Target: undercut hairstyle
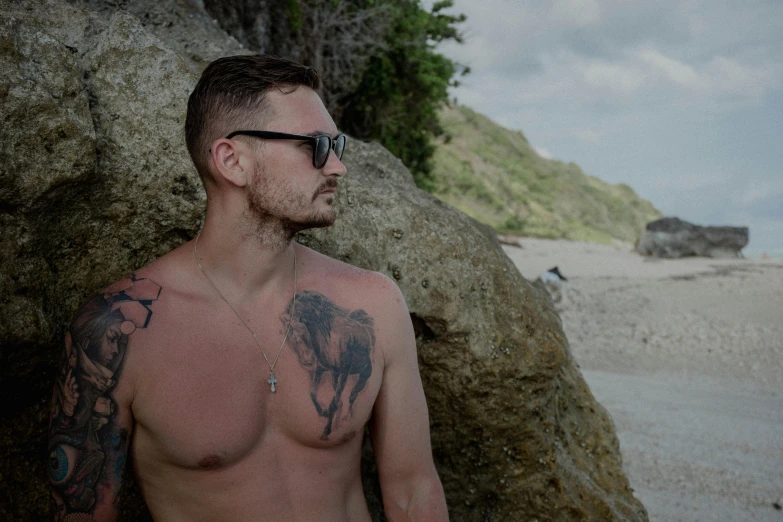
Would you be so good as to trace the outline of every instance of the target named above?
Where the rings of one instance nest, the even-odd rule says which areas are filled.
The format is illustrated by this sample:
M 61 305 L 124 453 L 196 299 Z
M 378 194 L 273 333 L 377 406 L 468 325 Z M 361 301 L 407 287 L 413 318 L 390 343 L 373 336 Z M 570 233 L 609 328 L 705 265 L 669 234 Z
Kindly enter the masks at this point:
M 292 92 L 300 86 L 305 86 L 317 91 L 322 83 L 316 69 L 283 58 L 267 55 L 241 55 L 222 58 L 214 61 L 207 66 L 189 98 L 185 126 L 186 146 L 204 185 L 215 182 L 208 168 L 211 143 L 235 130 L 259 130 L 259 121 L 269 115 L 271 109 L 265 101 L 267 93 L 274 88 L 286 93 Z

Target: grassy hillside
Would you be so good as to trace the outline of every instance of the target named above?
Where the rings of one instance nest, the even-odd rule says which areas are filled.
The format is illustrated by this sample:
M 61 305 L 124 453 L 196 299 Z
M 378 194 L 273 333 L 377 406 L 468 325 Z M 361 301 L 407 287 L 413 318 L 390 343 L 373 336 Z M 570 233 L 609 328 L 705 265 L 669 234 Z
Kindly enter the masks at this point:
M 434 158 L 434 195 L 478 220 L 494 227 L 498 232 L 608 243 L 614 238 L 626 241 L 635 241 L 644 229 L 646 223 L 662 216 L 649 202 L 640 198 L 627 184 L 612 185 L 584 173 L 577 164 L 545 159 L 538 155 L 521 132 L 506 129 L 466 107 L 459 106 L 444 109 L 439 115 L 447 136 L 439 140 Z

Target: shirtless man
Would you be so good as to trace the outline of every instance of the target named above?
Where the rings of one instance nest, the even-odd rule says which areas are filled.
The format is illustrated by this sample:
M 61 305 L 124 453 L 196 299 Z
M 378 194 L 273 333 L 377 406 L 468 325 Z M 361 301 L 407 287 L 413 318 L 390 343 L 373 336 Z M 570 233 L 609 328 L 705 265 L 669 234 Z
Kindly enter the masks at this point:
M 187 146 L 207 191 L 207 213 L 201 236 L 91 297 L 76 313 L 68 333 L 54 393 L 50 445 L 50 477 L 58 521 L 115 520 L 122 468 L 128 456 L 150 511 L 156 521 L 369 521 L 360 475 L 362 434 L 367 423 L 376 457 L 386 515 L 391 520 L 447 521 L 444 495 L 431 455 L 427 409 L 418 370 L 414 334 L 404 300 L 394 283 L 381 274 L 358 269 L 322 255 L 291 241 L 299 230 L 330 225 L 334 221 L 333 194 L 346 169 L 341 160 L 345 141 L 316 93 L 320 81 L 314 70 L 286 60 L 259 55 L 219 59 L 207 68 L 189 100 L 186 130 Z

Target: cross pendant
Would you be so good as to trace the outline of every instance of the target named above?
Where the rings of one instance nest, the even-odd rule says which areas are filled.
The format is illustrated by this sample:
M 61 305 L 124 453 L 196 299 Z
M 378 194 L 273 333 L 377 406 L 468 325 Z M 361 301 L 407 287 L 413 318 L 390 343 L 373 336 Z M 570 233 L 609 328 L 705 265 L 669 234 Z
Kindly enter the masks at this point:
M 267 382 L 271 385 L 271 392 L 275 392 L 276 391 L 275 384 L 278 382 L 273 373 L 272 373 L 270 377 Z

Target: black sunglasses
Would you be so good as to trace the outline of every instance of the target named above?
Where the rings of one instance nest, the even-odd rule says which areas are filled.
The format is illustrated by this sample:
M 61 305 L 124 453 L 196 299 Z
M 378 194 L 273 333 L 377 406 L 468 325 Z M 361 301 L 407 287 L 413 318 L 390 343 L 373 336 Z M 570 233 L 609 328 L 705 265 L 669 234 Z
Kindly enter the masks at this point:
M 239 130 L 229 134 L 225 139 L 230 139 L 235 136 L 240 135 L 245 135 L 264 139 L 293 140 L 309 141 L 313 150 L 313 157 L 312 159 L 314 168 L 319 169 L 323 168 L 327 163 L 330 151 L 333 150 L 337 158 L 341 159 L 344 151 L 347 138 L 344 134 L 340 134 L 334 138 L 328 135 L 320 135 L 312 136 L 291 134 L 269 131 Z

